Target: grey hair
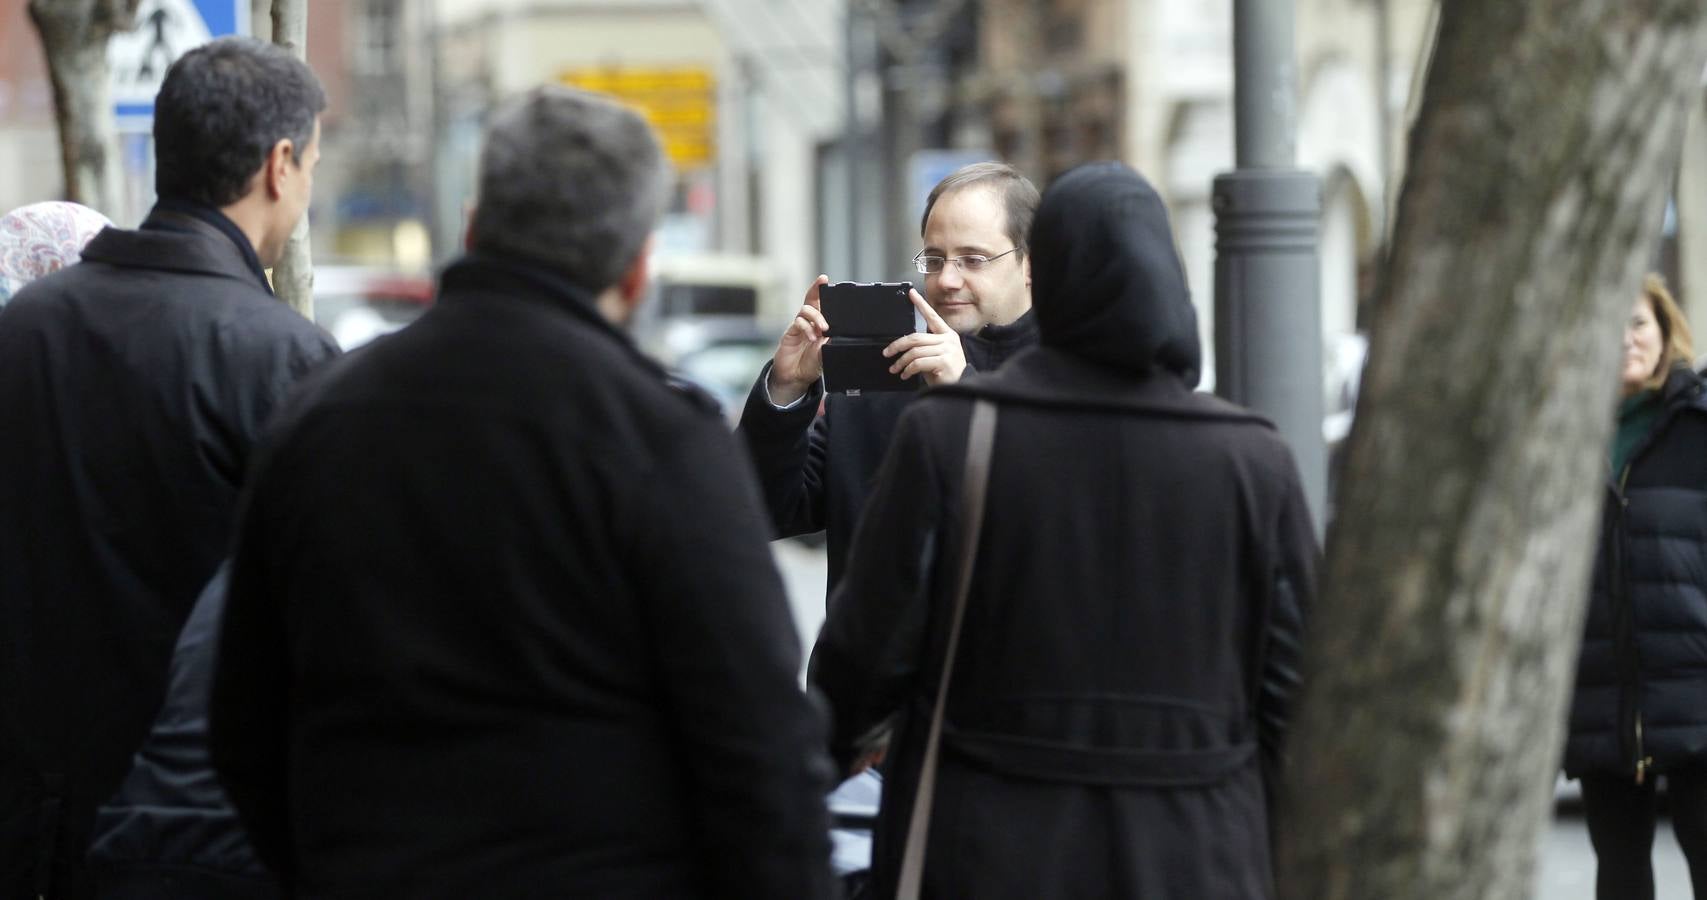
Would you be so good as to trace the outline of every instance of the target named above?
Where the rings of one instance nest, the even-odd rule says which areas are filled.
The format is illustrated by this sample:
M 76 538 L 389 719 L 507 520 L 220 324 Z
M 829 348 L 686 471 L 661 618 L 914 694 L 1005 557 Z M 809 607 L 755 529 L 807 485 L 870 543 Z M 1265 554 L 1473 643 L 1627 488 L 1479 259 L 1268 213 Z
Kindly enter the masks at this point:
M 662 212 L 671 173 L 654 132 L 638 114 L 597 94 L 548 84 L 504 104 L 491 119 L 480 164 L 478 198 L 469 237 L 470 249 L 525 259 L 551 267 L 588 291 L 597 293 L 615 284 L 643 247 Z

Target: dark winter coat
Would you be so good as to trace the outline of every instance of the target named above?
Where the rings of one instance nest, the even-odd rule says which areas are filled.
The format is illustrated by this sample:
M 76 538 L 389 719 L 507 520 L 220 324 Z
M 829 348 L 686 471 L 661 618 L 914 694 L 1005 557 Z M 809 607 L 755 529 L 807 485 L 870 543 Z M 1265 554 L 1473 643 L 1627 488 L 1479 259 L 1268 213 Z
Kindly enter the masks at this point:
M 864 731 L 899 709 L 876 838 L 874 874 L 879 898 L 892 893 L 944 656 L 962 522 L 959 509 L 967 430 L 974 398 L 996 400 L 999 414 L 983 528 L 948 705 L 926 867 L 926 898 L 1251 900 L 1272 893 L 1264 775 L 1277 760 L 1295 677 L 1301 609 L 1311 594 L 1318 551 L 1291 455 L 1272 426 L 1246 411 L 1192 391 L 1198 360 L 1195 322 L 1161 202 L 1147 184 L 1123 166 L 1104 164 L 1069 172 L 1045 193 L 1032 236 L 1034 294 L 1043 346 L 1014 358 L 1002 371 L 928 393 L 906 412 L 857 534 L 847 576 L 833 596 L 810 676 L 834 707 L 834 755 L 846 765 Z
M 174 649 L 166 700 L 119 791 L 100 807 L 88 856 L 99 900 L 277 900 L 283 896 L 276 879 L 257 857 L 213 769 L 209 754 L 207 721 L 216 646 L 229 580 L 229 566 L 221 566 L 197 601 Z
M 1662 390 L 1663 411 L 1647 437 L 1631 452 L 1625 471 L 1609 478 L 1563 764 L 1569 776 L 1608 775 L 1635 778 L 1639 765 L 1644 779 L 1679 768 L 1707 766 L 1707 391 L 1700 376 L 1686 369 L 1674 370 Z
M 866 499 L 902 412 L 919 394 L 913 391 L 825 395 L 821 378 L 798 405 L 780 411 L 769 401 L 764 387 L 771 368 L 767 363 L 750 393 L 738 428 L 755 463 L 777 538 L 825 531 L 828 585 L 835 585 L 845 571 L 847 551 Z M 975 334 L 960 336 L 969 374 L 994 371 L 1015 353 L 1037 344 L 1036 317 L 1029 312 L 1008 326 L 987 325 Z M 818 415 L 819 400 L 824 402 L 823 415 Z
M 215 682 L 212 716 L 214 762 L 261 855 L 305 897 L 521 897 L 818 899 L 830 885 L 823 720 L 799 686 L 800 649 L 748 466 L 711 401 L 682 394 L 568 280 L 534 265 L 474 257 L 445 272 L 439 303 L 422 320 L 331 367 L 300 394 L 258 455 L 239 539 Z
M 96 807 L 118 787 L 163 698 L 171 650 L 198 594 L 228 550 L 238 497 L 252 444 L 275 406 L 303 373 L 338 352 L 332 338 L 272 296 L 244 240 L 191 216 L 156 212 L 138 232 L 107 229 L 86 246 L 82 263 L 28 285 L 0 312 L 0 533 L 0 897 L 85 896 L 88 888 L 81 864 Z

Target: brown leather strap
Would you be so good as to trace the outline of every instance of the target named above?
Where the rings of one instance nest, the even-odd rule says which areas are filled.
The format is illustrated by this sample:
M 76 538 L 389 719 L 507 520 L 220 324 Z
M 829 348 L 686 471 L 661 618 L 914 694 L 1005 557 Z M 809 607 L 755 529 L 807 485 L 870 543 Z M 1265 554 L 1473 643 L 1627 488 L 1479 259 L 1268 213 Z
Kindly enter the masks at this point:
M 975 402 L 969 432 L 962 492 L 962 515 L 963 531 L 952 616 L 943 666 L 926 747 L 910 817 L 895 900 L 919 900 L 946 702 L 976 557 L 982 523 L 998 409 L 990 400 L 980 399 Z

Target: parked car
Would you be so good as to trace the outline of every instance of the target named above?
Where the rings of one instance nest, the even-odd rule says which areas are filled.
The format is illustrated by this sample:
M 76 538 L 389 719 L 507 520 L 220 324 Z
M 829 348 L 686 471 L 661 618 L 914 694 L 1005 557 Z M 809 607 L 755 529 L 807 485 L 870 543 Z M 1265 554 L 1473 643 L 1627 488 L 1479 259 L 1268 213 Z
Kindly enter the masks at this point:
M 753 381 L 775 352 L 777 336 L 761 330 L 751 319 L 688 319 L 671 322 L 667 351 L 656 355 L 675 374 L 699 387 L 717 399 L 732 427 L 737 422 Z
M 400 329 L 421 316 L 432 304 L 435 294 L 434 283 L 430 277 L 374 267 L 319 265 L 314 272 L 315 320 L 330 332 L 344 350 L 352 350 L 380 336 Z

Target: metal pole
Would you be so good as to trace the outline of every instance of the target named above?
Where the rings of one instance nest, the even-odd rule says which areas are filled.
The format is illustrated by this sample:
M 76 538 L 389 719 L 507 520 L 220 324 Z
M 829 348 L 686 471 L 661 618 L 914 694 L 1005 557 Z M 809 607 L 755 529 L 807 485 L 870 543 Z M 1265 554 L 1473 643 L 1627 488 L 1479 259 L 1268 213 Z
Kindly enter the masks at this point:
M 1236 165 L 1240 168 L 1272 169 L 1289 168 L 1294 164 L 1295 147 L 1296 91 L 1293 3 L 1289 0 L 1235 0 L 1234 40 L 1235 64 Z
M 858 64 L 858 40 L 855 10 L 856 0 L 844 0 L 845 12 L 845 46 L 843 95 L 845 120 L 842 148 L 846 196 L 844 222 L 847 229 L 847 261 L 845 270 L 851 278 L 860 265 L 860 233 L 862 223 L 858 214 L 860 208 L 861 184 L 859 160 L 860 154 L 860 127 L 857 92 Z
M 1326 455 L 1322 431 L 1324 411 L 1318 257 L 1320 187 L 1313 173 L 1295 169 L 1296 75 L 1292 0 L 1234 0 L 1236 171 L 1216 177 L 1212 196 L 1216 216 L 1215 323 L 1218 394 L 1271 418 L 1293 450 L 1319 531 L 1326 519 Z

